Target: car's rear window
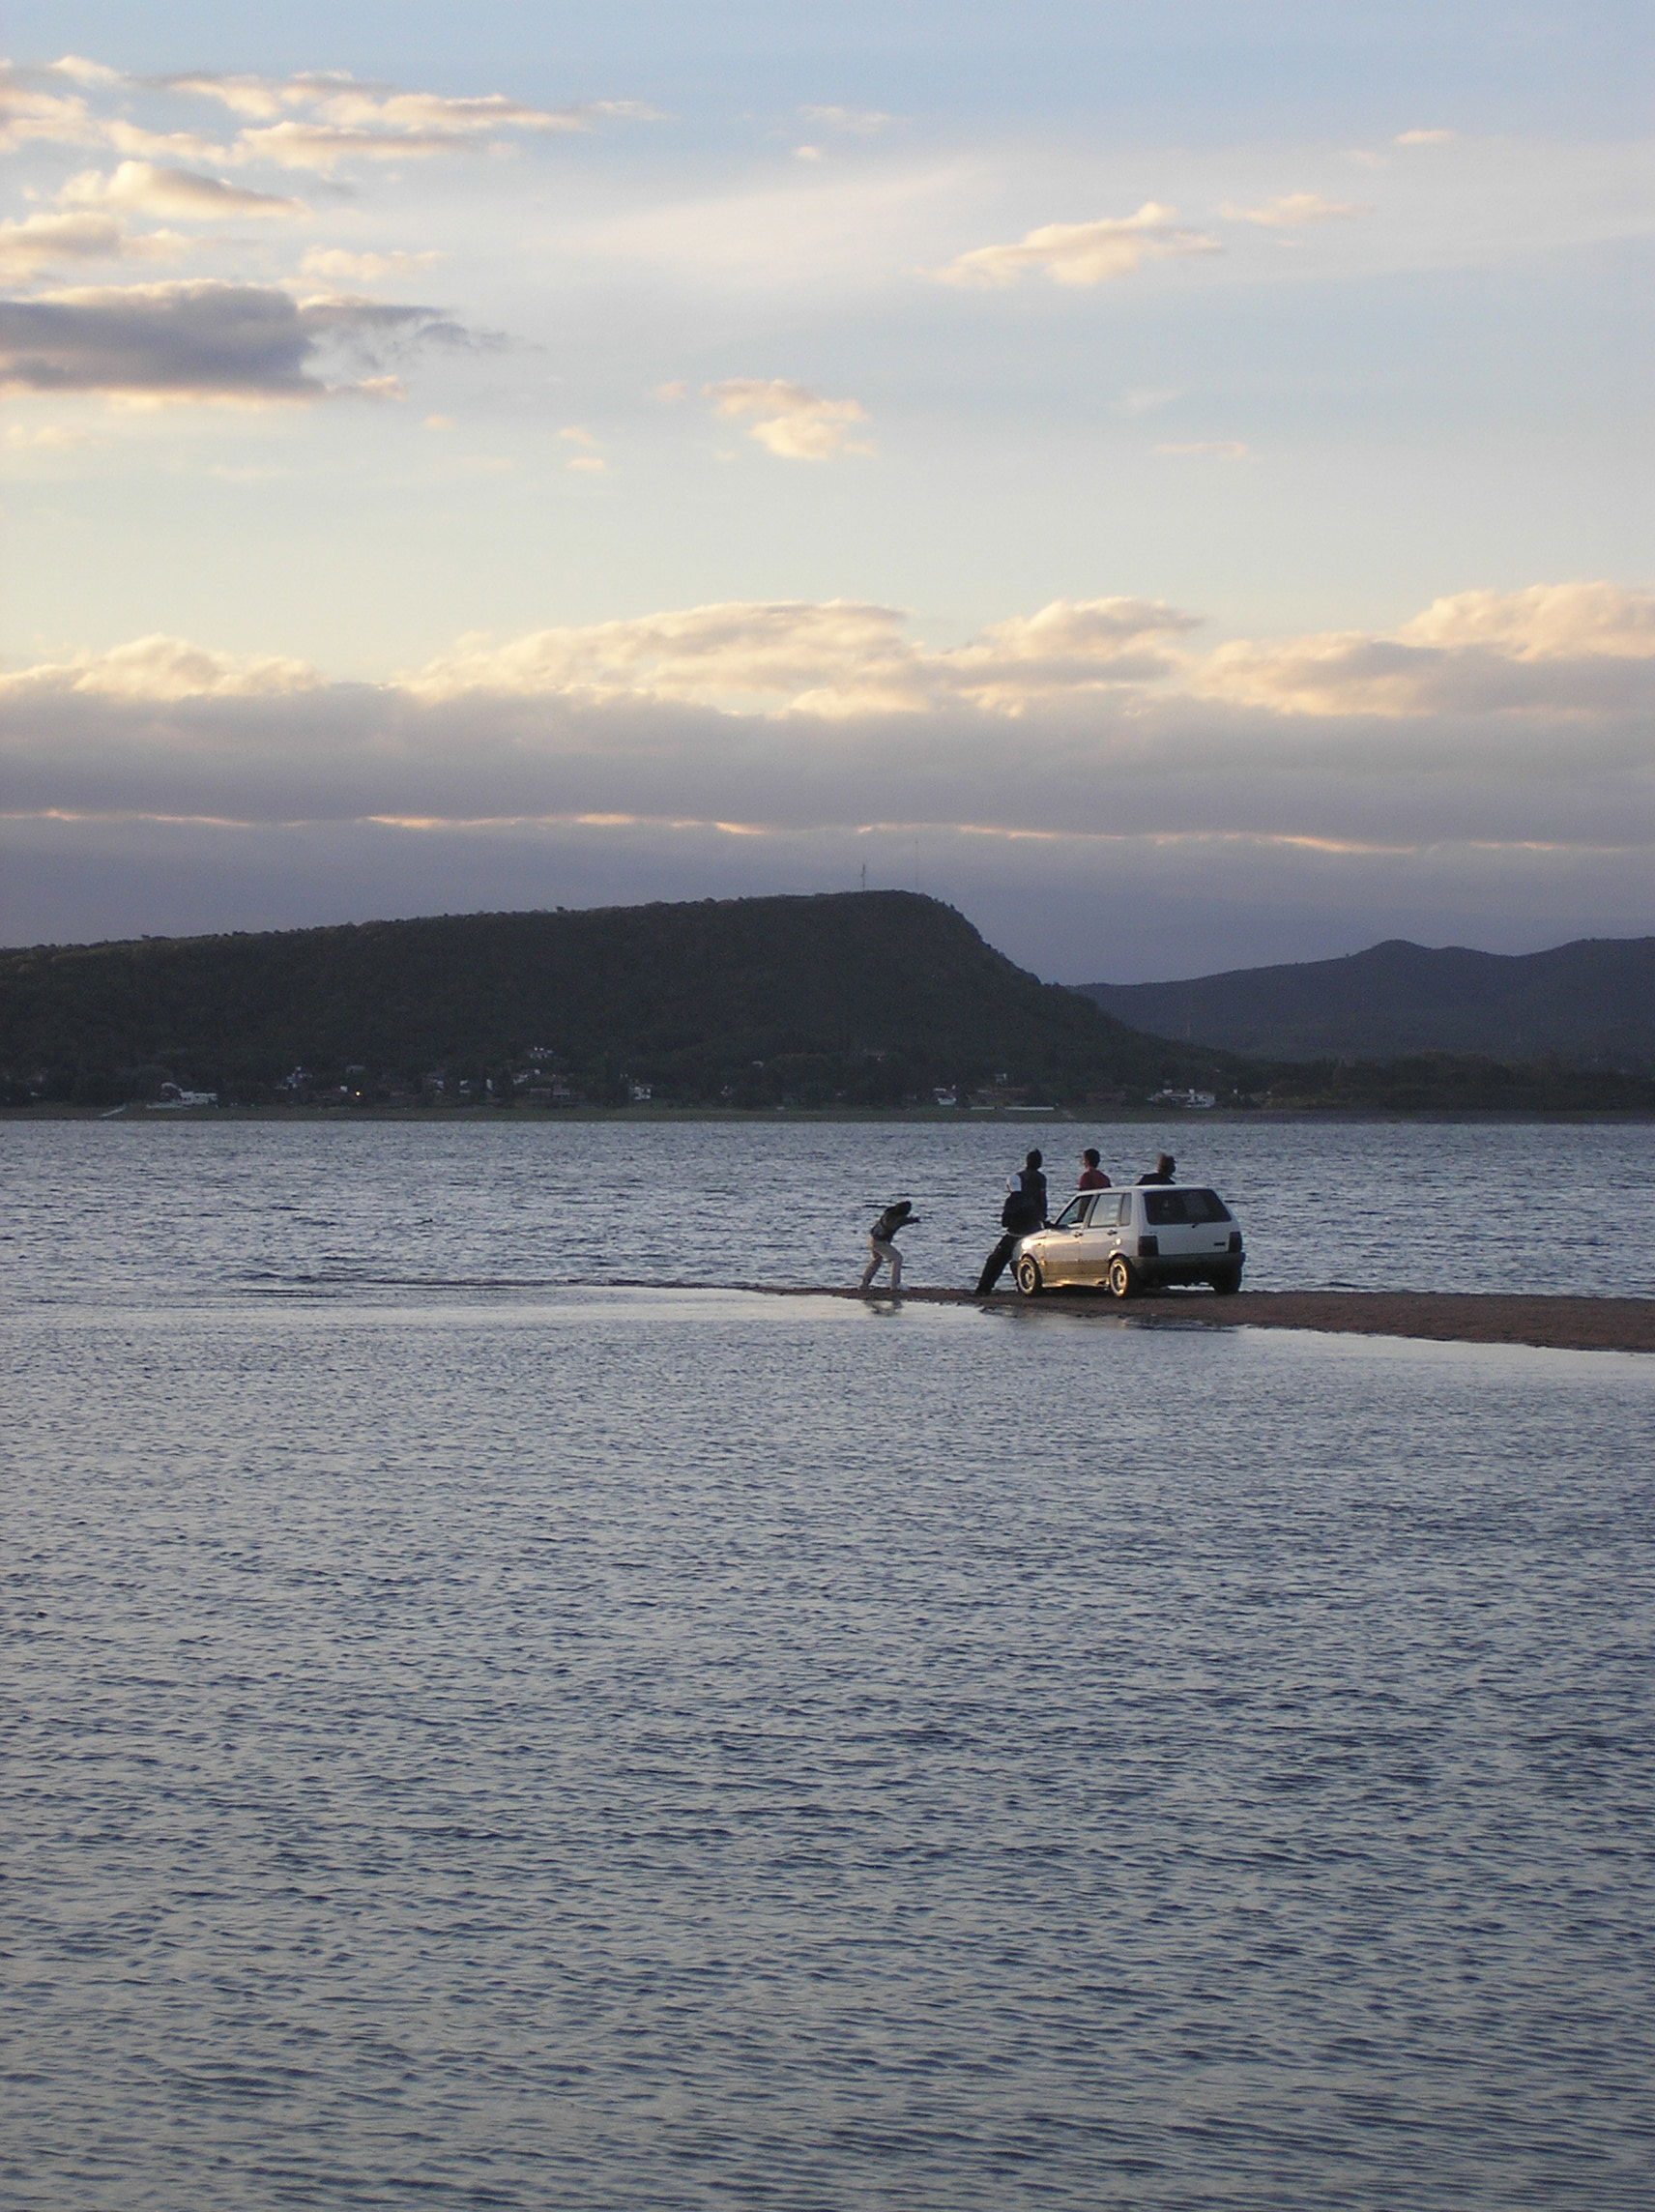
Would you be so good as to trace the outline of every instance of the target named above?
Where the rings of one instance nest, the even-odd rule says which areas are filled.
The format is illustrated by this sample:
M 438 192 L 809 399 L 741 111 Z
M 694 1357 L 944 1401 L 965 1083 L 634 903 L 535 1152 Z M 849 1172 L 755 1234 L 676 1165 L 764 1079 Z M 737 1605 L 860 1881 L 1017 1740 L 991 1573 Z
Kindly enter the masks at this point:
M 1146 1223 L 1151 1227 L 1231 1220 L 1231 1213 L 1213 1190 L 1190 1187 L 1176 1187 L 1171 1189 L 1146 1190 L 1144 1199 Z

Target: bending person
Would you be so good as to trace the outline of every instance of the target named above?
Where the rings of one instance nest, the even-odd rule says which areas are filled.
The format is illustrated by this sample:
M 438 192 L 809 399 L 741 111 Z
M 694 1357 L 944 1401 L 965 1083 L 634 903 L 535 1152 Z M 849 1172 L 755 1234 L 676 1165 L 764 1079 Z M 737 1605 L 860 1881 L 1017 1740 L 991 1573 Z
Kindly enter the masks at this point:
M 868 1237 L 870 1257 L 860 1281 L 860 1291 L 866 1293 L 881 1266 L 888 1266 L 890 1276 L 889 1290 L 894 1294 L 901 1292 L 902 1257 L 894 1239 L 902 1228 L 918 1224 L 910 1200 L 901 1200 L 886 1208 L 872 1226 Z

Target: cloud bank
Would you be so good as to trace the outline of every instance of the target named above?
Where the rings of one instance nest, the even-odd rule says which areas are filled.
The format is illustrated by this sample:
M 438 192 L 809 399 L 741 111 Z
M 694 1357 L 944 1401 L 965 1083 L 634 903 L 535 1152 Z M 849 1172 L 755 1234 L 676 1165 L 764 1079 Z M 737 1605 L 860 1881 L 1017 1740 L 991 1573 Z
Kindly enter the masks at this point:
M 136 160 L 127 160 L 107 175 L 93 169 L 71 178 L 57 197 L 73 205 L 118 208 L 194 220 L 292 218 L 311 213 L 305 201 L 282 195 L 253 190 L 206 174 Z
M 171 233 L 132 234 L 117 218 L 94 213 L 41 214 L 0 221 L 0 280 L 15 281 L 56 271 L 73 263 L 134 260 L 166 260 L 188 250 L 190 241 Z
M 1441 599 L 1391 637 L 1351 634 L 1195 648 L 1199 618 L 1159 602 L 1122 597 L 1054 604 L 946 649 L 913 640 L 901 610 L 858 602 L 732 603 L 535 633 L 498 645 L 477 639 L 386 684 L 337 684 L 304 663 L 273 655 L 239 658 L 160 636 L 0 678 L 7 766 L 29 780 L 32 805 L 153 803 L 176 811 L 210 769 L 214 810 L 251 820 L 350 811 L 459 818 L 594 810 L 802 827 L 898 819 L 1056 835 L 1193 830 L 1341 839 L 1427 835 L 1443 829 L 1442 793 L 1454 789 L 1455 834 L 1531 835 L 1650 829 L 1655 761 L 1655 595 L 1586 583 Z
M 334 383 L 316 371 L 330 352 L 343 349 L 380 369 L 389 353 L 417 342 L 462 342 L 465 334 L 434 309 L 333 296 L 301 301 L 275 287 L 199 280 L 132 286 L 68 289 L 0 304 L 0 391 L 16 393 L 98 393 L 128 402 L 307 403 L 345 393 L 377 393 L 390 388 L 382 374 Z
M 205 71 L 148 77 L 125 73 L 82 57 L 69 56 L 35 72 L 0 64 L 0 151 L 31 143 L 103 147 L 141 159 L 159 156 L 228 165 L 256 161 L 328 173 L 352 160 L 384 161 L 485 150 L 512 136 L 587 132 L 611 120 L 659 120 L 659 111 L 624 98 L 589 101 L 557 109 L 542 109 L 500 95 L 450 97 L 363 80 L 343 72 L 305 72 L 283 78 Z M 205 102 L 224 111 L 236 127 L 221 145 L 191 130 L 154 131 L 107 110 L 109 102 L 130 100 Z
M 476 639 L 390 684 L 341 684 L 281 656 L 235 657 L 161 637 L 38 665 L 0 679 L 0 843 L 16 860 L 11 936 L 50 935 L 55 884 L 79 883 L 87 928 L 235 926 L 465 904 L 690 895 L 850 882 L 869 856 L 886 879 L 943 890 L 1047 973 L 1148 975 L 1290 953 L 1314 913 L 1323 935 L 1352 914 L 1372 917 L 1368 934 L 1429 934 L 1554 942 L 1560 915 L 1611 933 L 1647 928 L 1655 858 L 1655 594 L 1587 582 L 1445 597 L 1395 631 L 1199 646 L 1195 616 L 1147 599 L 1060 602 L 943 649 L 914 639 L 900 611 L 867 602 L 735 603 L 538 632 L 498 645 Z M 113 855 L 131 872 L 129 904 L 110 902 Z M 246 869 L 270 873 L 250 913 Z M 204 907 L 166 903 L 192 883 Z

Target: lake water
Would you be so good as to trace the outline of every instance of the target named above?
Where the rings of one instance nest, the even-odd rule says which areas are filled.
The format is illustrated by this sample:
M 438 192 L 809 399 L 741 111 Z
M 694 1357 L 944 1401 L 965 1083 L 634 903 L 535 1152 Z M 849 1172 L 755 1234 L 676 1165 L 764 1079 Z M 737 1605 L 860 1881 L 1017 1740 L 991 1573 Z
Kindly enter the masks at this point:
M 1031 1144 L 1047 1150 L 1054 1195 L 1073 1187 L 1081 1146 L 1094 1142 L 1116 1180 L 1136 1179 L 1165 1142 L 1178 1151 L 1182 1179 L 1218 1186 L 1245 1225 L 1250 1288 L 1364 1287 L 1655 1295 L 1655 1125 L 1209 1123 L 1197 1114 L 1165 1134 L 1137 1127 L 806 1123 L 179 1123 L 154 1114 L 138 1122 L 0 1123 L 0 1167 L 9 1196 L 0 1252 L 21 1261 L 21 1295 L 116 1299 L 488 1284 L 532 1289 L 637 1280 L 840 1285 L 860 1275 L 869 1220 L 891 1197 L 912 1196 L 921 1224 L 902 1237 L 911 1283 L 971 1285 L 995 1238 L 1006 1179 Z
M 831 1125 L 127 1125 L 0 1124 L 8 1435 L 0 1566 L 7 1655 L 0 1832 L 7 1982 L 0 2072 L 0 2199 L 23 2212 L 273 2212 L 276 2207 L 512 2207 L 514 2212 L 1230 2212 L 1647 2211 L 1655 2201 L 1651 1658 L 1655 1363 L 1634 1357 L 1132 1324 L 1117 1311 L 944 1308 L 614 1286 L 620 1280 L 842 1282 L 873 1204 L 914 1196 L 913 1279 L 959 1282 L 975 1270 L 1023 1131 Z M 1234 1199 L 1259 1282 L 1650 1291 L 1648 1132 L 1642 1128 L 1179 1128 L 1187 1169 Z M 1112 1170 L 1144 1164 L 1140 1131 L 1096 1132 Z

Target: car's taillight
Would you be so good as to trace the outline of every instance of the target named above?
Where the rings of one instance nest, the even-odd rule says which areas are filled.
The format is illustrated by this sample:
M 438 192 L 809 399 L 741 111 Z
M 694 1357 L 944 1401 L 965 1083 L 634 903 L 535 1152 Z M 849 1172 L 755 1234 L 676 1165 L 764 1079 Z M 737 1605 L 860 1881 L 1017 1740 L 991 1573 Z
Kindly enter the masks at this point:
M 1231 1232 L 1228 1242 L 1228 1251 L 1233 1254 L 1240 1254 L 1243 1250 L 1243 1241 L 1241 1233 L 1237 1230 Z
M 1142 1258 L 1157 1257 L 1159 1253 L 1159 1244 L 1157 1236 L 1140 1236 L 1137 1247 L 1138 1256 Z

